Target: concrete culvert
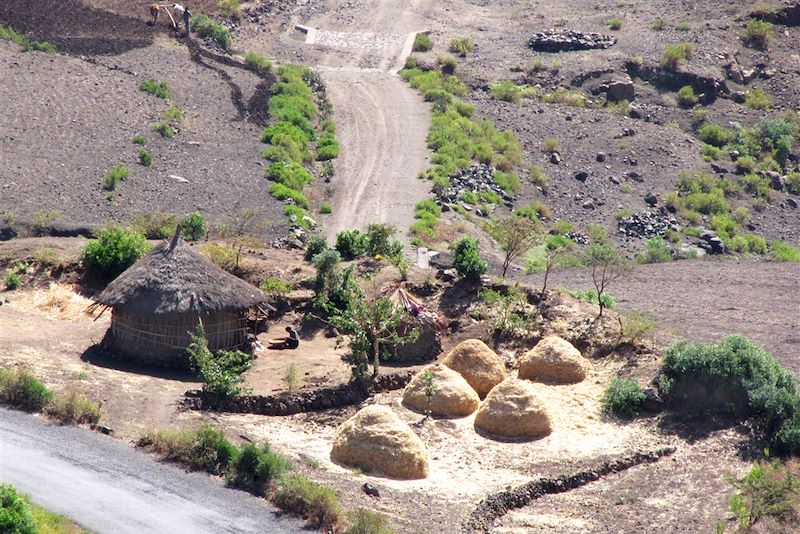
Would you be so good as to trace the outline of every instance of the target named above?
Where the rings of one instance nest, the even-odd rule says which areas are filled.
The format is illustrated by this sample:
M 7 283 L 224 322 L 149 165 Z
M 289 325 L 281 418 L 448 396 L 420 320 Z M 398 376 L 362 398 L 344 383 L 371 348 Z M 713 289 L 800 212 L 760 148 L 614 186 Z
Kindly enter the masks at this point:
M 482 341 L 475 339 L 471 339 L 462 342 L 452 349 L 442 363 L 462 375 L 467 382 L 472 386 L 481 398 L 485 397 L 492 388 L 504 380 L 507 375 L 504 363 L 498 355 Z
M 491 390 L 479 409 L 475 419 L 475 427 L 491 435 L 508 438 L 539 438 L 549 435 L 552 430 L 552 424 L 543 402 L 536 393 L 536 386 L 528 382 L 513 378 L 509 378 Z
M 480 400 L 476 392 L 460 374 L 441 363 L 425 368 L 414 376 L 404 390 L 403 401 L 404 405 L 418 412 L 425 413 L 428 407 L 428 398 L 425 393 L 427 384 L 424 377 L 429 370 L 433 375 L 434 393 L 431 397 L 431 414 L 435 416 L 450 417 L 464 417 L 473 413 L 478 407 Z
M 389 408 L 385 406 L 372 405 L 361 410 L 339 427 L 335 433 L 331 455 L 332 459 L 346 465 L 400 479 L 419 479 L 428 477 L 429 467 L 429 457 L 427 449 L 419 437 Z
M 531 350 L 524 354 L 519 361 L 519 378 L 548 383 L 567 384 L 580 382 L 585 379 L 591 363 L 581 355 L 580 351 L 569 342 L 555 335 L 551 335 L 544 338 Z

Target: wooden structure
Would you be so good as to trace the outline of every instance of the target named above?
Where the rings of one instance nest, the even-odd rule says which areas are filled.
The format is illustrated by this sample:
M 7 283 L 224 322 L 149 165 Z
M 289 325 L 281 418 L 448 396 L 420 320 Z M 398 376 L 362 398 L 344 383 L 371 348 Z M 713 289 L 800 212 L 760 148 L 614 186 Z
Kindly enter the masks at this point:
M 266 303 L 267 296 L 257 288 L 218 267 L 189 248 L 177 232 L 170 242 L 165 241 L 110 283 L 96 299 L 93 308 L 103 307 L 112 309 L 111 326 L 104 341 L 104 347 L 122 358 L 146 364 L 170 367 L 189 368 L 189 363 L 186 348 L 190 342 L 189 332 L 194 332 L 199 324 L 203 324 L 210 350 L 245 348 L 248 331 L 248 312 L 252 309 L 264 310 L 271 307 Z

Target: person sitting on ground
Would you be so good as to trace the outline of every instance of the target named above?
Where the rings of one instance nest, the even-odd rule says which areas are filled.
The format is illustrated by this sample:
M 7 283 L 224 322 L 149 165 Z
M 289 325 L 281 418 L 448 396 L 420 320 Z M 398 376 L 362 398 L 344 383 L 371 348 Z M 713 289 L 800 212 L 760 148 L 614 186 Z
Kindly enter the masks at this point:
M 291 326 L 287 326 L 285 329 L 288 334 L 287 337 L 274 340 L 270 340 L 269 349 L 298 349 L 300 338 L 298 333 L 295 328 Z

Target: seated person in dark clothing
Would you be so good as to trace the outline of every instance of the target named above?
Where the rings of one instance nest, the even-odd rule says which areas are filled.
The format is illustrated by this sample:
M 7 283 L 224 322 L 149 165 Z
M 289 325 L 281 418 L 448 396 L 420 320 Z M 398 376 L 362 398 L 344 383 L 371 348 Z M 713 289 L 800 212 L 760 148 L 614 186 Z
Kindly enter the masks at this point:
M 300 339 L 299 334 L 293 326 L 287 326 L 285 329 L 289 336 L 275 340 L 271 340 L 269 347 L 271 349 L 294 349 L 298 348 Z

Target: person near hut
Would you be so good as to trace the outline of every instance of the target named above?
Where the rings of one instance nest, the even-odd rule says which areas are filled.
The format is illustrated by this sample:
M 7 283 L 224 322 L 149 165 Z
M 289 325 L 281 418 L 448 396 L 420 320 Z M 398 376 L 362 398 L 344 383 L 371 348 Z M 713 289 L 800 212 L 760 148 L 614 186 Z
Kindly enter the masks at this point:
M 288 334 L 288 336 L 284 338 L 280 338 L 275 340 L 271 340 L 269 347 L 271 349 L 279 349 L 277 350 L 289 349 L 293 350 L 298 348 L 300 339 L 299 334 L 293 326 L 287 326 L 285 329 Z

